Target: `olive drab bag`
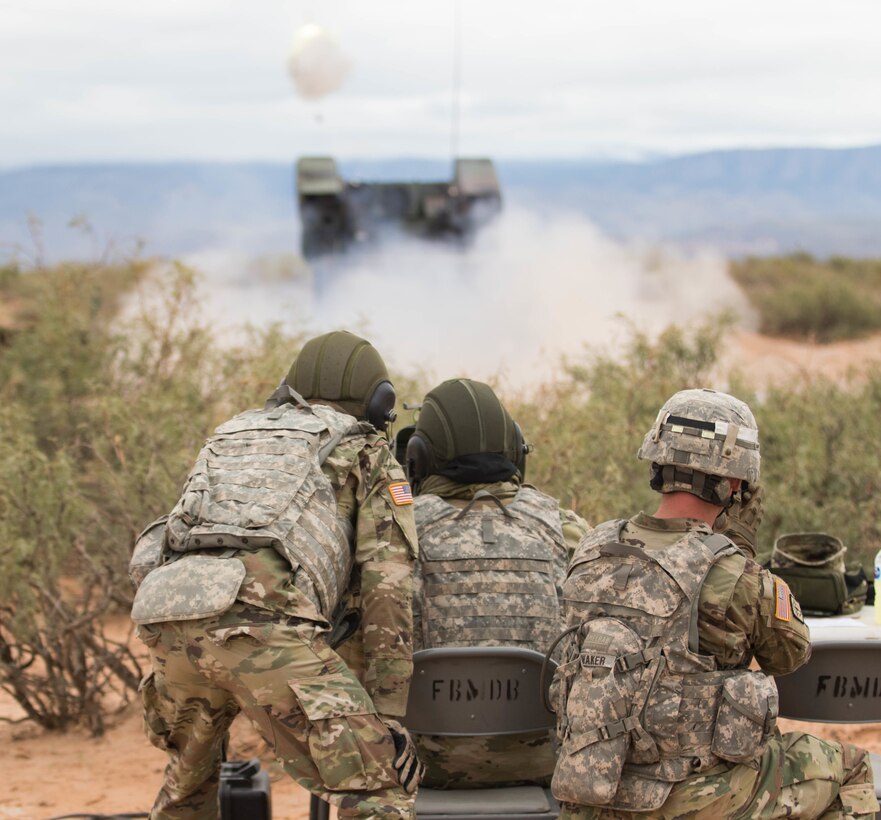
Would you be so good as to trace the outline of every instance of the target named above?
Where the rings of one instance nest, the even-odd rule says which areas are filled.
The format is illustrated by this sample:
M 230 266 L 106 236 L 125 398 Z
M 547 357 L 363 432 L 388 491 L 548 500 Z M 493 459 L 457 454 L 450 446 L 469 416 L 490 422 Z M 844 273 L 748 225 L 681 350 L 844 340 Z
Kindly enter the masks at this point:
M 364 431 L 357 419 L 324 406 L 286 403 L 270 409 L 247 411 L 222 424 L 205 443 L 186 481 L 182 495 L 165 522 L 155 521 L 138 540 L 129 569 L 134 580 L 141 578 L 131 614 L 136 623 L 203 618 L 222 613 L 233 603 L 245 574 L 244 564 L 235 557 L 235 551 L 272 547 L 296 569 L 305 571 L 315 588 L 323 615 L 329 619 L 346 586 L 352 566 L 350 523 L 338 517 L 335 492 L 320 466 L 344 437 Z M 155 558 L 158 562 L 152 570 L 147 565 Z
M 562 662 L 555 671 L 551 692 L 561 747 L 552 783 L 553 794 L 559 801 L 631 811 L 651 811 L 661 806 L 675 783 L 726 760 L 742 762 L 760 755 L 774 727 L 777 713 L 777 692 L 773 678 L 747 669 L 719 670 L 713 656 L 698 654 L 697 605 L 705 577 L 717 559 L 738 551 L 729 539 L 720 535 L 686 534 L 671 547 L 647 550 L 619 541 L 625 521 L 611 521 L 590 532 L 575 551 L 563 589 L 567 630 L 559 637 L 563 642 Z
M 770 570 L 787 583 L 805 615 L 822 616 L 856 614 L 865 604 L 868 591 L 868 580 L 859 562 L 845 563 L 847 548 L 838 537 L 821 532 L 781 534 L 775 541 L 770 560 Z
M 501 645 L 543 649 L 558 635 L 562 621 L 556 585 L 561 581 L 567 555 L 557 501 L 531 487 L 524 485 L 507 505 L 487 491 L 480 491 L 465 506 L 457 506 L 433 494 L 417 495 L 414 505 L 420 552 L 420 577 L 415 593 L 421 604 L 422 647 L 431 648 L 446 646 L 482 646 Z

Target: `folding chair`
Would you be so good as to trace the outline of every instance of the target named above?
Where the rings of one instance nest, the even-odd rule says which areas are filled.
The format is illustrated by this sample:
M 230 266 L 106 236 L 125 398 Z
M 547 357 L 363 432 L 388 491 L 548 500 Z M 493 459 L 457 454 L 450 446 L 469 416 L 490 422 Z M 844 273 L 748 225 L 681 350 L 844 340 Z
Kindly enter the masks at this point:
M 545 706 L 541 683 L 542 654 L 533 650 L 510 647 L 450 647 L 418 651 L 414 656 L 414 669 L 405 724 L 412 733 L 445 736 L 493 736 L 554 729 L 555 717 Z M 489 820 L 494 817 L 512 820 L 535 820 L 558 817 L 559 807 L 548 789 L 535 786 L 491 787 L 472 789 L 419 789 L 415 811 L 419 820 L 441 820 L 446 817 L 461 820 Z M 548 683 L 554 668 L 551 663 L 548 670 Z
M 794 720 L 835 723 L 881 723 L 881 627 L 874 624 L 874 607 L 867 606 L 850 618 L 842 615 L 827 619 L 810 618 L 812 653 L 809 662 L 791 674 L 776 678 L 780 703 L 780 716 Z M 881 799 L 881 755 L 871 753 L 876 795 Z
M 414 669 L 406 716 L 403 722 L 412 733 L 445 736 L 492 736 L 554 729 L 555 717 L 545 706 L 541 683 L 542 654 L 533 650 L 503 647 L 450 647 L 422 650 L 414 654 Z M 559 816 L 559 806 L 548 789 L 535 786 L 491 787 L 472 789 L 418 789 L 415 812 L 420 820 L 499 820 L 550 820 Z M 313 796 L 309 820 L 326 820 L 328 805 Z M 547 677 L 549 682 L 555 664 L 550 662 Z

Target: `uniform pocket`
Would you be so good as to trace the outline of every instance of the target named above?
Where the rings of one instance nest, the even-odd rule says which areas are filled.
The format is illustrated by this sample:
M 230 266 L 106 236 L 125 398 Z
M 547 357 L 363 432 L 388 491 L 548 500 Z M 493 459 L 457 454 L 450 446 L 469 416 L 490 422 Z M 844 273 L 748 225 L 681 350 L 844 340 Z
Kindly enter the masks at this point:
M 870 816 L 879 810 L 879 804 L 872 784 L 854 784 L 842 786 L 839 792 L 839 798 L 849 816 Z
M 170 732 L 167 722 L 162 716 L 162 698 L 156 687 L 155 672 L 150 672 L 142 680 L 139 685 L 139 692 L 142 698 L 144 710 L 144 720 L 145 732 L 152 745 L 164 751 L 169 751 L 173 745 L 169 742 Z
M 764 752 L 768 740 L 775 726 L 778 712 L 778 693 L 773 679 L 763 673 L 745 670 L 727 678 L 723 685 L 721 701 L 713 734 L 712 751 L 721 758 L 733 762 L 748 762 L 758 757 Z
M 392 765 L 394 746 L 391 735 L 377 715 L 372 700 L 355 678 L 343 673 L 337 673 L 290 681 L 289 685 L 308 721 L 308 744 L 311 757 L 326 788 L 332 791 L 371 791 L 398 786 L 398 780 Z
M 638 715 L 631 714 L 634 696 L 645 666 L 626 662 L 643 651 L 643 644 L 630 627 L 614 618 L 601 618 L 582 626 L 577 667 L 564 673 L 573 675 L 565 706 L 565 736 L 552 782 L 552 792 L 559 801 L 598 806 L 608 805 L 614 799 L 633 734 L 645 737 Z

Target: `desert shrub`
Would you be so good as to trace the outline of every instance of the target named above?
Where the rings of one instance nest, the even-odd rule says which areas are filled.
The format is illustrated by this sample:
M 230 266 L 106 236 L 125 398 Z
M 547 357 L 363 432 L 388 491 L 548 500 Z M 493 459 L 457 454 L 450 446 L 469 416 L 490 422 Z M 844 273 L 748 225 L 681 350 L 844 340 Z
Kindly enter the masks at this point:
M 756 416 L 762 444 L 762 483 L 767 491 L 766 515 L 759 532 L 759 551 L 767 558 L 776 537 L 790 531 L 828 531 L 842 538 L 849 547 L 849 556 L 869 567 L 881 543 L 881 479 L 877 470 L 878 454 L 875 442 L 881 441 L 881 375 L 842 384 L 827 379 L 805 376 L 757 393 L 735 373 L 719 373 L 717 363 L 727 325 L 724 319 L 686 330 L 672 327 L 653 340 L 635 332 L 628 347 L 618 355 L 586 355 L 582 362 L 570 363 L 566 381 L 541 386 L 529 397 L 506 396 L 506 402 L 534 448 L 527 461 L 527 480 L 559 498 L 593 524 L 615 517 L 627 517 L 639 510 L 654 511 L 658 498 L 648 486 L 648 467 L 635 456 L 662 403 L 677 390 L 701 385 L 726 390 L 748 401 Z
M 761 433 L 763 481 L 770 493 L 766 516 L 761 530 L 763 551 L 769 554 L 775 538 L 786 532 L 825 531 L 841 537 L 849 548 L 849 558 L 859 559 L 869 569 L 881 542 L 881 479 L 879 475 L 877 442 L 881 441 L 881 378 L 875 374 L 864 380 L 854 379 L 844 385 L 825 379 L 813 378 L 771 387 L 760 401 L 753 398 Z
M 139 671 L 122 643 L 111 642 L 102 623 L 108 612 L 129 607 L 133 593 L 125 572 L 133 541 L 143 525 L 171 507 L 193 458 L 206 435 L 222 418 L 263 401 L 297 352 L 300 340 L 276 327 L 248 331 L 241 344 L 224 351 L 197 318 L 195 273 L 180 265 L 156 267 L 148 277 L 144 262 L 125 267 L 67 266 L 32 271 L 3 280 L 10 296 L 23 304 L 24 322 L 0 349 L 0 396 L 5 412 L 0 424 L 5 436 L 4 495 L 0 496 L 0 566 L 5 603 L 0 621 L 0 685 L 12 692 L 30 717 L 53 729 L 79 721 L 100 733 L 103 704 L 113 689 L 121 703 L 136 690 Z
M 49 455 L 40 449 L 30 427 L 26 409 L 20 406 L 0 406 L 0 619 L 0 688 L 16 700 L 29 718 L 48 729 L 63 729 L 73 723 L 84 723 L 96 734 L 103 732 L 107 694 L 116 692 L 118 705 L 124 705 L 136 690 L 140 669 L 125 644 L 109 639 L 99 624 L 113 595 L 114 580 L 96 566 L 84 548 L 84 506 L 80 497 L 73 463 L 62 450 Z M 64 583 L 73 577 L 75 589 L 70 591 Z
M 630 344 L 621 354 L 587 354 L 582 362 L 569 362 L 566 380 L 541 387 L 535 395 L 525 399 L 510 396 L 507 402 L 534 449 L 527 461 L 528 480 L 545 489 L 595 524 L 608 518 L 630 515 L 654 502 L 648 483 L 648 467 L 634 456 L 663 402 L 677 390 L 698 386 L 722 386 L 712 373 L 718 357 L 721 335 L 731 322 L 725 317 L 690 330 L 672 326 L 654 340 L 633 329 Z
M 731 263 L 731 272 L 758 311 L 760 331 L 771 335 L 822 342 L 856 338 L 881 329 L 881 260 L 852 260 L 836 257 L 824 263 L 806 254 L 796 254 L 774 258 L 749 258 Z

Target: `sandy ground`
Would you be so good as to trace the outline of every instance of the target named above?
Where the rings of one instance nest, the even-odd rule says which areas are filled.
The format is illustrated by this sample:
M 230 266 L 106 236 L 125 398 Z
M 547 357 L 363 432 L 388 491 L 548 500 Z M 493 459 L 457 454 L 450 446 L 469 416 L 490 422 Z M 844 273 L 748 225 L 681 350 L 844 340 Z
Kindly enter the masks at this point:
M 103 737 L 95 739 L 78 730 L 62 734 L 44 732 L 24 724 L 15 727 L 8 725 L 0 726 L 0 744 L 5 785 L 0 800 L 0 819 L 41 820 L 71 814 L 102 815 L 148 811 L 158 790 L 165 761 L 163 754 L 152 747 L 144 738 L 139 707 L 131 706 Z M 270 758 L 260 754 L 263 746 L 246 724 L 236 723 L 232 749 L 237 758 L 246 759 L 262 755 L 272 781 L 273 820 L 305 820 L 308 816 L 308 795 L 282 772 Z M 881 754 L 881 726 L 871 725 L 853 726 L 799 723 L 780 720 L 781 731 L 808 731 L 825 737 L 852 742 Z M 2 713 L 9 715 L 12 710 L 5 700 Z
M 153 748 L 143 736 L 139 706 L 133 704 L 115 719 L 103 738 L 93 738 L 79 729 L 60 734 L 44 732 L 27 723 L 8 723 L 22 715 L 16 704 L 0 692 L 0 745 L 5 786 L 0 793 L 0 818 L 43 820 L 69 814 L 98 815 L 148 811 L 161 782 L 165 755 Z M 759 385 L 790 378 L 802 378 L 820 374 L 843 380 L 850 370 L 875 366 L 881 359 L 881 335 L 862 341 L 820 346 L 771 339 L 743 332 L 734 339 L 726 361 L 736 361 L 750 380 Z M 290 780 L 266 754 L 261 741 L 244 721 L 235 723 L 231 749 L 233 758 L 262 757 L 272 780 L 273 817 L 277 820 L 297 820 L 308 817 L 308 794 Z M 801 730 L 857 744 L 881 754 L 881 725 L 848 726 L 780 721 L 782 731 Z
M 784 339 L 776 339 L 753 333 L 739 332 L 723 358 L 722 369 L 727 371 L 729 366 L 736 365 L 751 383 L 760 386 L 792 380 L 809 380 L 813 377 L 823 376 L 843 382 L 850 375 L 858 375 L 878 366 L 881 361 L 881 333 L 861 340 L 840 342 L 824 345 L 800 343 Z

